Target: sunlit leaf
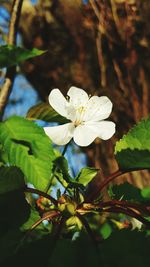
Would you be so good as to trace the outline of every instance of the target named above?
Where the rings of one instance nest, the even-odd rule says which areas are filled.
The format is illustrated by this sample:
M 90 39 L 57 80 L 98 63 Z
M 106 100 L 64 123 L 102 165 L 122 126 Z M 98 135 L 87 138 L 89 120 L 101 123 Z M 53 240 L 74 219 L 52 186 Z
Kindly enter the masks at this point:
M 117 161 L 121 170 L 129 170 L 150 169 L 150 117 L 147 119 L 143 120 L 139 123 L 126 134 L 121 140 L 116 143 L 115 149 L 115 153 Z
M 27 118 L 28 118 L 32 120 L 40 120 L 48 122 L 52 122 L 67 123 L 68 121 L 67 119 L 57 113 L 49 104 L 44 103 L 40 103 L 30 109 L 27 114 Z
M 37 188 L 41 190 L 45 190 L 49 182 L 50 177 L 52 168 L 52 162 L 54 155 L 51 143 L 49 138 L 45 134 L 42 128 L 38 126 L 33 122 L 32 122 L 20 117 L 14 116 L 3 122 L 0 125 L 0 141 L 3 146 L 3 148 L 8 155 L 9 164 L 14 165 L 20 168 L 24 174 L 26 182 L 30 182 Z
M 85 186 L 95 177 L 99 170 L 94 168 L 86 167 L 87 168 L 82 168 L 78 175 L 76 176 L 75 181 L 84 186 Z
M 142 189 L 141 192 L 142 197 L 146 199 L 150 199 L 150 187 L 146 187 Z
M 18 47 L 11 45 L 3 45 L 5 46 L 0 46 L 0 68 L 8 67 L 19 64 L 20 63 L 26 60 L 43 54 L 46 51 L 39 50 L 35 48 L 31 49 L 33 50 L 28 50 L 24 48 L 20 47 Z

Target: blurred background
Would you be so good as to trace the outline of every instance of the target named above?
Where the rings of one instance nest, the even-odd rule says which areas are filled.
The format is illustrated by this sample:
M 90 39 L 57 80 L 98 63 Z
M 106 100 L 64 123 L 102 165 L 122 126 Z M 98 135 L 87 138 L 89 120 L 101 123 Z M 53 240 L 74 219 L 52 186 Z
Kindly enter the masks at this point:
M 113 112 L 110 118 L 117 124 L 117 130 L 115 136 L 110 140 L 104 142 L 97 140 L 90 146 L 82 150 L 74 145 L 71 146 L 67 155 L 74 174 L 83 166 L 87 165 L 93 167 L 100 168 L 100 175 L 95 179 L 94 184 L 99 184 L 104 176 L 117 170 L 117 165 L 113 155 L 115 142 L 125 134 L 136 123 L 143 118 L 147 117 L 150 111 L 150 29 L 149 25 L 150 15 L 150 0 L 91 0 L 87 1 L 79 0 L 24 0 L 18 36 L 18 44 L 32 50 L 33 47 L 47 51 L 44 55 L 25 62 L 19 67 L 12 92 L 5 113 L 5 118 L 14 114 L 25 116 L 29 108 L 41 101 L 46 101 L 50 91 L 54 88 L 59 88 L 64 95 L 72 85 L 82 88 L 90 94 L 105 95 L 109 97 L 113 103 Z M 0 0 L 0 43 L 4 45 L 7 41 L 7 37 L 12 1 Z M 115 179 L 117 183 L 127 181 L 141 188 L 150 184 L 148 171 L 142 171 L 124 175 L 122 178 Z M 0 86 L 3 82 L 5 69 L 1 71 Z M 77 155 L 73 156 L 76 150 Z

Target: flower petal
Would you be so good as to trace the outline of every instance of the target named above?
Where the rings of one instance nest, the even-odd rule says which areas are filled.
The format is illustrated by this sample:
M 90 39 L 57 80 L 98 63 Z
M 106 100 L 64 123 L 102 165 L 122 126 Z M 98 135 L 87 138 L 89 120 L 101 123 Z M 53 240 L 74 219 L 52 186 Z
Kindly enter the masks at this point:
M 69 101 L 71 105 L 73 105 L 75 109 L 79 108 L 83 106 L 83 108 L 86 104 L 87 106 L 87 102 L 89 99 L 89 97 L 87 93 L 82 89 L 72 86 L 69 90 L 67 94 L 70 98 L 70 101 Z
M 90 98 L 88 102 L 84 117 L 84 121 L 96 121 L 103 120 L 109 117 L 110 114 L 112 110 L 112 103 L 109 99 L 108 97 L 104 96 L 100 97 L 96 96 L 94 96 Z
M 49 102 L 50 104 L 56 112 L 57 112 L 61 115 L 65 117 L 67 117 L 67 111 L 66 107 L 68 103 L 67 101 L 59 89 L 54 89 L 50 92 L 49 97 Z
M 67 123 L 67 124 L 56 126 L 48 127 L 44 127 L 44 129 L 45 133 L 49 136 L 53 143 L 57 144 L 58 145 L 64 145 L 68 143 L 71 139 L 73 136 L 74 131 L 74 127 L 73 123 Z
M 103 121 L 99 122 L 88 122 L 83 125 L 80 125 L 76 127 L 74 133 L 74 137 L 73 137 L 76 144 L 77 144 L 80 146 L 87 146 L 89 145 L 98 137 L 104 140 L 106 140 L 112 137 L 112 136 L 115 132 L 115 123 L 114 123 L 110 121 Z

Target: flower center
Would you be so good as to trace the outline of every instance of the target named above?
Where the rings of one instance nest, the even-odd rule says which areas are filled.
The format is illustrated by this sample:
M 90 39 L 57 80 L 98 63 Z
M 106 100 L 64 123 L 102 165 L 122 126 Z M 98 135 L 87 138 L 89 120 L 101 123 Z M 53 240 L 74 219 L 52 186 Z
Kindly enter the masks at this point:
M 74 123 L 75 127 L 80 126 L 78 125 L 83 124 L 84 120 L 84 116 L 86 109 L 86 107 L 82 106 L 80 108 L 79 106 L 76 110 L 76 117 Z

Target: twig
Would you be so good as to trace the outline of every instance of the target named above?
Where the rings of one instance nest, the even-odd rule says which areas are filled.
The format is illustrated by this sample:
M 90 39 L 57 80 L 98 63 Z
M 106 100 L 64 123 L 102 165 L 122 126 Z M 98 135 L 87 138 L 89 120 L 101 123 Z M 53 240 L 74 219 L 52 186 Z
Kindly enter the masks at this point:
M 113 207 L 111 206 L 116 207 L 130 208 L 136 210 L 141 213 L 146 213 L 144 214 L 150 215 L 150 207 L 148 206 L 144 206 L 140 204 L 128 202 L 129 201 L 115 200 L 111 200 L 113 201 L 101 202 L 99 204 L 101 209 L 101 207 L 108 207 L 110 207 L 108 206 Z
M 98 186 L 97 187 L 95 191 L 91 193 L 89 197 L 88 195 L 87 198 L 85 201 L 86 202 L 92 201 L 93 200 L 97 198 L 97 197 L 100 193 L 104 187 L 116 178 L 124 173 L 125 172 L 123 172 L 119 170 L 117 170 L 117 171 L 113 173 L 108 177 L 106 177 L 102 183 Z
M 79 214 L 81 213 L 77 213 L 77 216 L 82 223 L 86 230 L 88 234 L 92 241 L 92 242 L 97 249 L 98 247 L 98 243 L 93 232 L 85 218 L 81 215 Z
M 90 3 L 96 16 L 98 19 L 99 21 L 99 18 L 100 14 L 96 4 L 94 0 L 89 0 Z
M 34 229 L 45 220 L 52 220 L 54 218 L 59 216 L 60 214 L 60 212 L 55 210 L 48 212 L 46 212 L 46 214 L 32 225 L 31 227 L 25 234 L 17 246 L 15 252 L 17 252 L 20 248 L 25 240 Z
M 61 217 L 59 224 L 53 237 L 53 240 L 51 249 L 49 255 L 50 258 L 57 244 L 57 242 L 59 238 L 63 228 L 64 224 L 66 220 L 66 218 L 65 217 Z
M 105 209 L 104 212 L 107 212 L 120 213 L 127 215 L 131 217 L 134 217 L 135 218 L 144 224 L 148 227 L 149 230 L 150 228 L 150 221 L 147 220 L 139 214 L 132 210 L 133 209 L 126 208 L 126 209 L 122 207 L 110 207 L 112 208 Z
M 95 200 L 98 196 L 105 186 L 107 186 L 107 185 L 118 177 L 122 175 L 130 172 L 137 171 L 145 170 L 146 169 L 141 169 L 125 170 L 126 171 L 120 170 L 118 169 L 117 171 L 111 174 L 109 175 L 111 176 L 106 177 L 103 182 L 99 185 L 93 193 L 89 196 L 87 198 L 85 201 L 85 202 Z
M 0 118 L 1 120 L 10 94 L 12 89 L 13 84 L 16 72 L 16 66 L 15 68 L 14 66 L 7 69 L 5 77 L 5 81 L 1 89 L 0 94 Z M 10 21 L 8 37 L 8 45 L 15 45 L 16 43 L 16 36 L 18 28 L 21 11 L 23 0 L 15 0 L 13 1 L 11 17 Z
M 44 197 L 45 198 L 49 199 L 56 207 L 58 204 L 57 200 L 51 196 L 44 192 L 37 189 L 31 188 L 26 187 L 24 190 L 26 192 L 33 193 Z

